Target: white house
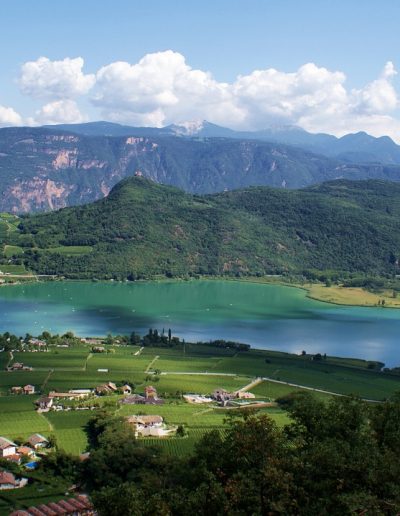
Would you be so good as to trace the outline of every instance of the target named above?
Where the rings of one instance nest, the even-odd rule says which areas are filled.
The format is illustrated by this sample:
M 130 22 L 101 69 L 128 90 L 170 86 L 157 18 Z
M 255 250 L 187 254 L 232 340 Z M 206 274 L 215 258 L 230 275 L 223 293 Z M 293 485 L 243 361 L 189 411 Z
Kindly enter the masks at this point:
M 34 449 L 42 448 L 46 448 L 49 444 L 49 442 L 43 435 L 39 434 L 34 434 L 29 437 L 28 442 Z
M 173 431 L 166 428 L 162 417 L 157 415 L 134 415 L 132 416 L 128 416 L 126 419 L 128 423 L 134 426 L 136 436 L 157 437 L 163 437 L 168 435 Z
M 16 455 L 16 447 L 17 445 L 8 439 L 3 437 L 0 437 L 0 458 L 6 458 L 13 455 Z

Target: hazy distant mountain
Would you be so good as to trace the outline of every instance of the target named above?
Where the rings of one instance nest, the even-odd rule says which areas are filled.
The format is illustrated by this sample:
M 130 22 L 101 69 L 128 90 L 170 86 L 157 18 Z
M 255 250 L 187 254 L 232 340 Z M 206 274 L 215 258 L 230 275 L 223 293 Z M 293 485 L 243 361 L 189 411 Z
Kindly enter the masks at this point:
M 157 182 L 176 186 L 187 192 L 201 194 L 241 188 L 252 185 L 298 188 L 338 178 L 365 179 L 372 178 L 400 181 L 400 167 L 375 164 L 353 164 L 314 154 L 297 147 L 257 140 L 206 137 L 190 138 L 179 136 L 145 136 L 137 132 L 122 136 L 89 136 L 55 129 L 33 128 L 6 128 L 0 130 L 0 211 L 22 212 L 52 210 L 67 206 L 87 203 L 106 196 L 114 185 L 122 179 L 138 173 Z M 91 124 L 84 127 L 100 129 L 99 124 Z M 206 131 L 214 129 L 208 124 L 200 130 Z
M 125 126 L 108 122 L 93 122 L 81 124 L 66 124 L 47 127 L 53 130 L 72 131 L 83 135 L 114 136 L 136 135 L 141 136 L 174 136 L 203 138 L 208 137 L 219 137 L 241 139 L 252 139 L 286 144 L 296 146 L 312 152 L 354 163 L 371 162 L 386 164 L 400 164 L 400 146 L 387 136 L 376 138 L 364 132 L 346 135 L 340 138 L 324 133 L 316 134 L 310 133 L 296 126 L 275 126 L 259 131 L 236 131 L 216 125 L 206 121 L 194 121 L 170 125 L 163 128 L 135 127 Z

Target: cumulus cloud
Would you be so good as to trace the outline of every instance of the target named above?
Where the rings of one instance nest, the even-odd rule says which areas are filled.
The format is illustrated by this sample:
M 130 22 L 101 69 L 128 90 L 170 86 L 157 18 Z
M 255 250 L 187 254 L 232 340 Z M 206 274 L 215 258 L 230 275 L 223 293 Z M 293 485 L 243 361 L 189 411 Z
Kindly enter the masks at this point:
M 218 81 L 210 72 L 192 68 L 181 53 L 168 50 L 146 55 L 136 63 L 117 61 L 104 66 L 94 75 L 83 73 L 84 60 L 80 57 L 54 61 L 44 57 L 25 63 L 22 67 L 19 84 L 22 92 L 36 99 L 44 99 L 48 102 L 35 116 L 36 121 L 44 120 L 48 123 L 79 121 L 84 118 L 73 101 L 83 94 L 99 112 L 98 118 L 132 125 L 161 126 L 196 119 L 206 119 L 211 122 L 236 129 L 251 130 L 262 129 L 276 123 L 298 125 L 312 132 L 326 132 L 337 135 L 364 130 L 376 136 L 387 134 L 398 140 L 400 125 L 395 113 L 399 108 L 399 98 L 393 83 L 396 72 L 393 62 L 387 62 L 378 78 L 358 89 L 346 88 L 346 77 L 343 72 L 330 70 L 312 63 L 306 63 L 295 71 L 287 72 L 271 68 L 256 70 L 246 75 L 240 75 L 230 83 Z
M 160 126 L 189 119 L 199 118 L 238 129 L 252 130 L 265 128 L 274 123 L 295 124 L 313 132 L 324 131 L 340 135 L 352 130 L 366 130 L 374 134 L 388 134 L 397 137 L 398 123 L 391 115 L 399 106 L 398 96 L 392 82 L 396 72 L 392 62 L 387 62 L 380 77 L 360 89 L 347 90 L 345 85 L 346 75 L 339 71 L 332 71 L 312 63 L 305 64 L 293 72 L 285 72 L 274 69 L 256 70 L 247 75 L 239 76 L 231 83 L 218 82 L 209 72 L 193 69 L 187 64 L 183 55 L 169 50 L 147 55 L 137 63 L 115 62 L 101 68 L 96 75 L 95 94 L 92 101 L 102 111 L 102 117 L 119 122 L 141 125 L 153 125 Z
M 128 123 L 159 126 L 176 121 L 184 120 L 188 117 L 213 118 L 215 122 L 229 123 L 242 117 L 240 109 L 234 104 L 230 85 L 216 81 L 208 72 L 193 69 L 186 63 L 183 55 L 170 51 L 148 54 L 137 63 L 132 65 L 126 62 L 115 62 L 101 68 L 96 75 L 96 92 L 92 102 L 101 109 L 105 117 L 112 120 Z
M 0 126 L 17 126 L 22 124 L 22 118 L 13 108 L 0 105 Z
M 41 125 L 67 123 L 80 123 L 88 120 L 81 113 L 75 101 L 66 99 L 68 100 L 61 100 L 52 102 L 45 105 L 38 111 L 36 113 L 34 118 L 29 120 L 29 125 Z
M 54 100 L 71 99 L 88 93 L 95 83 L 95 76 L 92 74 L 85 75 L 82 70 L 85 61 L 80 57 L 72 59 L 68 58 L 56 61 L 52 61 L 45 57 L 41 57 L 35 61 L 30 61 L 23 64 L 19 81 L 21 92 L 36 99 L 50 99 Z

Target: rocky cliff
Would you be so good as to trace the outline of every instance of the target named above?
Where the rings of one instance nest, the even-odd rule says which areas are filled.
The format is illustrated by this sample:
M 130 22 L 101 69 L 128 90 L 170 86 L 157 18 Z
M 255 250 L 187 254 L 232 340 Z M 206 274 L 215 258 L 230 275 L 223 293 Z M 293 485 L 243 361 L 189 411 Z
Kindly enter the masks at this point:
M 140 135 L 116 136 L 91 136 L 42 128 L 8 128 L 0 130 L 0 211 L 9 211 L 14 213 L 55 210 L 67 206 L 87 203 L 106 196 L 114 185 L 122 179 L 137 174 L 150 178 L 155 182 L 174 185 L 188 192 L 202 194 L 240 188 L 251 185 L 267 185 L 289 188 L 297 188 L 336 178 L 350 178 L 354 179 L 373 178 L 400 180 L 400 167 L 377 165 L 351 165 L 284 145 L 257 141 L 222 138 L 185 139 L 177 137 L 153 137 Z

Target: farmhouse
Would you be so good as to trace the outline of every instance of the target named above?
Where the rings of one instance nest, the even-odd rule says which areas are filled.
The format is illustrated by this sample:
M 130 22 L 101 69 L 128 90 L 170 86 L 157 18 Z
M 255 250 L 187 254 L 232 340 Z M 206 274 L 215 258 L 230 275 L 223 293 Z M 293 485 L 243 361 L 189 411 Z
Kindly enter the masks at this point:
M 247 391 L 237 391 L 235 394 L 238 399 L 254 399 L 255 397 L 256 396 L 252 393 Z
M 25 371 L 31 371 L 33 368 L 29 366 L 26 366 L 22 363 L 16 362 L 6 368 L 9 371 L 20 371 L 24 370 Z
M 145 389 L 145 396 L 146 400 L 152 400 L 150 399 L 157 400 L 158 398 L 158 397 L 156 389 L 152 386 L 146 386 Z
M 49 441 L 42 435 L 37 433 L 32 435 L 28 438 L 28 442 L 34 449 L 45 448 L 49 445 Z
M 0 488 L 1 490 L 8 489 L 12 489 L 16 488 L 18 484 L 16 479 L 14 475 L 10 472 L 3 470 L 1 471 L 0 472 Z
M 35 386 L 31 385 L 28 384 L 23 387 L 23 390 L 24 394 L 34 394 L 35 392 Z
M 103 343 L 103 339 L 99 338 L 82 338 L 80 339 L 82 343 L 93 345 L 98 345 Z
M 16 454 L 16 447 L 17 445 L 8 439 L 3 437 L 0 437 L 0 458 L 6 458 L 8 457 Z
M 106 350 L 104 346 L 93 346 L 91 349 L 93 353 L 104 353 Z
M 72 389 L 68 391 L 68 392 L 72 394 L 77 394 L 85 396 L 89 396 L 92 392 L 92 390 L 90 389 Z
M 75 390 L 71 390 L 67 392 L 61 392 L 53 391 L 49 392 L 48 397 L 52 399 L 67 399 L 69 400 L 82 399 L 88 396 L 91 392 L 89 389 L 79 389 Z
M 38 399 L 35 403 L 39 410 L 48 410 L 52 407 L 53 403 L 53 398 L 51 398 L 47 396 L 42 396 L 42 397 Z
M 22 394 L 23 390 L 23 387 L 21 386 L 15 386 L 11 387 L 11 393 L 14 394 Z
M 129 395 L 124 398 L 125 399 L 120 400 L 121 403 L 130 404 L 145 404 L 146 402 L 146 400 L 144 396 L 137 394 L 132 394 L 134 395 Z
M 142 436 L 163 437 L 168 435 L 174 430 L 166 428 L 162 417 L 157 415 L 133 415 L 126 418 L 127 422 L 135 428 L 135 432 L 136 436 Z
M 235 398 L 236 394 L 235 393 L 231 393 L 227 391 L 224 389 L 217 389 L 213 392 L 212 396 L 214 400 L 221 402 L 225 402 Z
M 195 404 L 199 404 L 210 403 L 214 401 L 213 398 L 207 396 L 195 394 L 187 394 L 182 397 L 189 403 Z
M 112 382 L 108 382 L 108 383 L 97 386 L 95 390 L 96 394 L 101 395 L 110 394 L 114 393 L 118 390 L 116 385 Z
M 128 385 L 126 384 L 120 388 L 121 393 L 124 395 L 130 395 L 132 392 L 132 388 Z
M 29 340 L 29 344 L 36 347 L 40 348 L 47 347 L 47 343 L 44 341 L 36 338 L 32 338 Z
M 35 452 L 31 447 L 25 446 L 21 446 L 17 448 L 17 454 L 21 455 L 22 456 L 31 457 L 35 456 Z
M 163 399 L 159 398 L 156 389 L 152 386 L 145 387 L 145 391 L 144 395 L 136 394 L 128 395 L 120 402 L 128 404 L 141 404 L 160 405 L 164 403 Z

